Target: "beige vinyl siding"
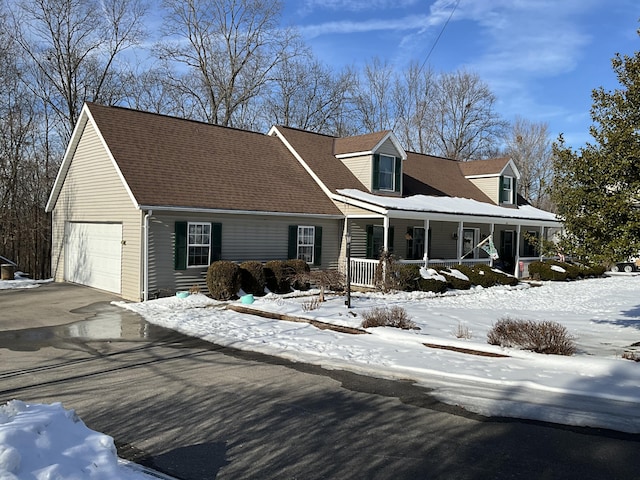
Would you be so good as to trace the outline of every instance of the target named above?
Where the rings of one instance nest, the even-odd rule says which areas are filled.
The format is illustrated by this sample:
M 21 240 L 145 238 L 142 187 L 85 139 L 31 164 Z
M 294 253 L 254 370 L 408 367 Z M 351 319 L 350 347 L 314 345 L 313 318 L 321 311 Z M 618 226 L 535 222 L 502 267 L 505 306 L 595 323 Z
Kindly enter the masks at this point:
M 493 201 L 496 205 L 499 204 L 500 184 L 500 177 L 484 177 L 480 178 L 469 178 L 468 180 L 472 182 L 475 185 Z
M 69 222 L 110 222 L 122 224 L 122 271 L 121 293 L 122 297 L 129 300 L 140 300 L 141 284 L 140 272 L 142 212 L 135 207 L 123 183 L 100 140 L 93 123 L 87 122 L 71 162 L 58 198 L 52 213 L 52 235 L 53 239 L 52 266 L 52 274 L 56 281 L 64 281 L 64 246 L 65 224 Z
M 359 181 L 371 192 L 372 186 L 372 155 L 366 155 L 364 156 L 350 157 L 341 159 L 341 160 Z
M 252 260 L 263 261 L 288 259 L 288 225 L 322 226 L 322 269 L 337 269 L 343 232 L 342 228 L 343 220 L 294 216 L 213 214 L 165 213 L 156 213 L 149 219 L 149 292 L 163 294 L 186 289 L 196 284 L 206 291 L 206 267 L 175 270 L 174 263 L 175 221 L 218 223 L 222 225 L 222 238 L 221 259 L 237 262 Z
M 396 157 L 400 157 L 400 154 L 394 145 L 389 137 L 374 153 L 387 155 Z

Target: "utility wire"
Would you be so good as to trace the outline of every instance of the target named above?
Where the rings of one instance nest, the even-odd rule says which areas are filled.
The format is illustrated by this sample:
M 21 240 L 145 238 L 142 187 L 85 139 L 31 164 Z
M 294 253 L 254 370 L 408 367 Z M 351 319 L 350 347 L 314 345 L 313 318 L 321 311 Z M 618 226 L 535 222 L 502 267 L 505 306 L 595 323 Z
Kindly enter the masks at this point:
M 439 33 L 430 49 L 423 62 L 420 68 L 420 72 L 424 68 L 426 64 L 444 32 L 458 6 L 461 0 L 456 0 L 456 1 L 447 19 L 443 25 Z

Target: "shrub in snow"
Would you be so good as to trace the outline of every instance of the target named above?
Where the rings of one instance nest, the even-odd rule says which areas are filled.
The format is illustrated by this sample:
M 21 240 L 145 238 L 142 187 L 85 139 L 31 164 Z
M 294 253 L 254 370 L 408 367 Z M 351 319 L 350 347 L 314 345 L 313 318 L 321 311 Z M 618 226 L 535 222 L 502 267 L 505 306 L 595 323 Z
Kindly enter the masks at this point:
M 502 271 L 484 264 L 478 264 L 472 268 L 479 273 L 483 272 L 485 280 L 490 283 L 494 285 L 506 285 L 515 286 L 520 282 L 517 278 Z
M 568 274 L 566 270 L 564 272 L 557 269 L 551 269 L 552 265 L 547 262 L 543 262 L 537 261 L 529 264 L 528 268 L 529 276 L 535 280 L 550 281 L 563 281 L 567 280 Z
M 437 278 L 424 278 L 420 277 L 418 280 L 418 290 L 425 292 L 444 293 L 447 289 L 447 284 L 446 280 L 442 280 Z
M 471 282 L 468 277 L 458 270 L 456 269 L 443 269 L 439 271 L 446 279 L 448 288 L 459 290 L 467 290 L 471 288 Z
M 409 319 L 406 310 L 398 306 L 391 307 L 375 307 L 367 311 L 362 314 L 363 317 L 362 328 L 368 328 L 385 326 L 403 329 L 419 329 L 414 322 Z
M 512 348 L 516 348 L 533 351 L 537 353 L 564 355 L 573 355 L 576 350 L 573 337 L 569 335 L 565 327 L 556 322 L 550 321 L 536 322 L 528 320 L 505 318 L 499 320 L 487 334 L 487 340 L 489 344 Z
M 278 293 L 287 293 L 291 291 L 291 286 L 290 279 L 292 271 L 285 261 L 279 260 L 272 260 L 264 263 L 264 270 L 266 278 L 266 283 L 267 287 L 271 292 Z
M 293 260 L 288 260 L 284 262 L 285 266 L 285 273 L 288 277 L 290 285 L 297 290 L 307 290 L 311 287 L 307 275 L 310 271 L 310 266 L 303 260 L 295 259 Z
M 241 279 L 240 268 L 236 263 L 229 261 L 222 260 L 211 263 L 207 271 L 207 276 L 206 280 L 210 295 L 217 300 L 229 300 L 236 297 L 241 287 Z
M 414 291 L 418 289 L 418 279 L 420 278 L 419 265 L 411 264 L 394 264 L 394 269 L 393 274 L 395 281 L 395 288 L 404 291 Z
M 264 291 L 266 284 L 266 278 L 263 264 L 258 261 L 247 261 L 240 264 L 241 283 L 241 287 L 244 292 L 255 295 L 264 295 Z

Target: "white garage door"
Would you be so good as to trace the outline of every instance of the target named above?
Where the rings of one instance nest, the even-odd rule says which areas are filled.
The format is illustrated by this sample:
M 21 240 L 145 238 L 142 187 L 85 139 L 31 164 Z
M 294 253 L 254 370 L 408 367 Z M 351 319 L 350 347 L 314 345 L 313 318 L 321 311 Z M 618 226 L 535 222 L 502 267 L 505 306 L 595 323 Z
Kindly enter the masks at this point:
M 121 256 L 122 224 L 92 223 L 68 223 L 65 250 L 65 280 L 116 293 L 121 293 Z

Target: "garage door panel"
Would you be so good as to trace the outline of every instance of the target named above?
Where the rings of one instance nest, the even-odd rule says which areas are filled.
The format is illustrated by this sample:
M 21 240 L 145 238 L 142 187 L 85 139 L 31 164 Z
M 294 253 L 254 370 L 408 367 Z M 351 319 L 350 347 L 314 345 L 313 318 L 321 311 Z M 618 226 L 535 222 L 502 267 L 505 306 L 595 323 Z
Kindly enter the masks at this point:
M 65 247 L 65 280 L 116 293 L 121 293 L 121 273 L 122 225 L 113 223 L 68 223 L 68 228 Z

